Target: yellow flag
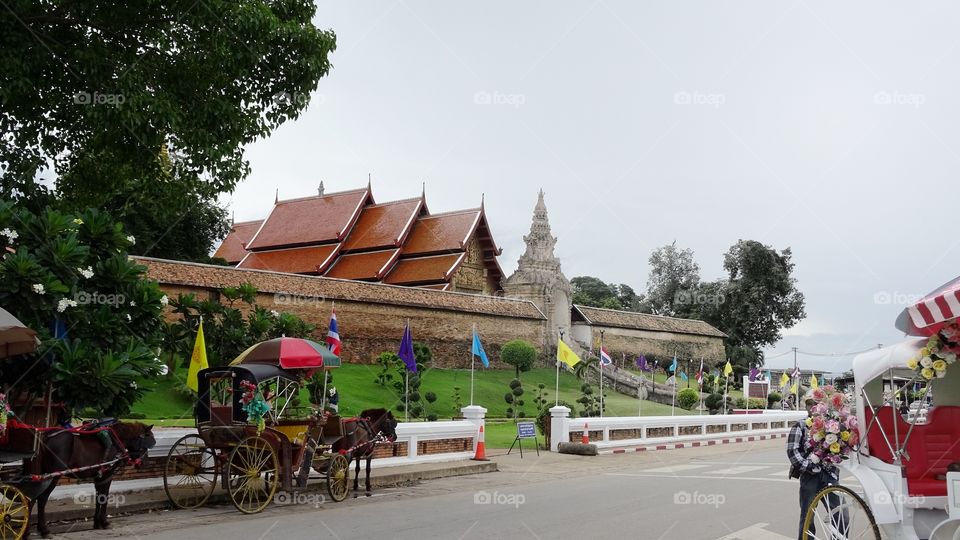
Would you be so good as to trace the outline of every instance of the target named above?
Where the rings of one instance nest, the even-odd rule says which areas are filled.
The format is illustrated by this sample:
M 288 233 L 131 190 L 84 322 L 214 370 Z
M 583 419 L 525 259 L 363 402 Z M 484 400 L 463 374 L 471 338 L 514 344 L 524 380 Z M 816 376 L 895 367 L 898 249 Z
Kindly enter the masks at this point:
M 723 371 L 725 377 L 729 377 L 733 372 L 734 371 L 730 362 L 728 360 Z
M 814 373 L 811 377 L 810 385 L 811 389 L 816 389 L 819 387 L 819 383 L 817 378 L 815 374 Z
M 194 391 L 198 391 L 198 374 L 200 370 L 209 368 L 205 346 L 205 342 L 203 330 L 203 322 L 201 318 L 190 363 L 186 382 L 188 387 Z
M 557 356 L 557 360 L 572 368 L 578 364 L 581 360 L 572 349 L 571 349 L 562 341 L 558 341 Z
M 798 392 L 798 385 L 796 382 L 791 386 L 790 391 L 790 393 L 793 394 L 797 394 Z
M 780 380 L 780 387 L 782 388 L 786 388 L 788 383 L 790 379 L 786 372 L 784 372 L 781 377 Z

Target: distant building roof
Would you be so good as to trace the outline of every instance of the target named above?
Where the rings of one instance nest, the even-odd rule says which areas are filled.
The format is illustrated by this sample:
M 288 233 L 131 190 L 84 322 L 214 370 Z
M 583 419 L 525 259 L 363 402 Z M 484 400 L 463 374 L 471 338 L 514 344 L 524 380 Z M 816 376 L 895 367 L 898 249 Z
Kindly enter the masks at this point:
M 327 244 L 325 245 L 290 248 L 259 252 L 248 252 L 236 267 L 240 268 L 266 270 L 304 274 L 321 274 L 338 255 L 341 244 Z
M 252 238 L 263 222 L 263 220 L 257 220 L 245 222 L 234 223 L 230 231 L 213 256 L 222 258 L 231 264 L 236 264 L 240 262 L 247 253 L 246 246 Z
M 692 319 L 685 319 L 592 307 L 579 305 L 574 305 L 573 314 L 573 321 L 583 321 L 593 325 L 610 327 L 706 336 L 725 338 L 727 335 L 706 322 Z
M 372 195 L 368 187 L 363 189 L 287 200 L 277 201 L 263 225 L 247 246 L 250 251 L 342 241 L 357 219 L 364 205 L 373 203 Z
M 369 185 L 363 189 L 324 194 L 321 186 L 318 195 L 288 200 L 276 200 L 266 220 L 236 225 L 217 251 L 228 261 L 240 268 L 320 275 L 336 278 L 448 289 L 476 292 L 481 281 L 483 293 L 494 294 L 501 292 L 504 275 L 497 259 L 502 252 L 493 239 L 483 207 L 430 215 L 424 196 L 376 204 Z M 457 280 L 454 274 L 469 257 L 469 279 Z

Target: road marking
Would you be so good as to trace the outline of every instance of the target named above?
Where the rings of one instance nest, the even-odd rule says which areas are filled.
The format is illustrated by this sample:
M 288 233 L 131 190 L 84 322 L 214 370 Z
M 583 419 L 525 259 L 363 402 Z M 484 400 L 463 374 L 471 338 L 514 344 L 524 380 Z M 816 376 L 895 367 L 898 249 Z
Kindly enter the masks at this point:
M 748 527 L 721 537 L 717 540 L 791 540 L 790 538 L 764 529 L 769 524 L 765 523 L 758 523 Z
M 724 475 L 740 475 L 746 473 L 768 468 L 768 466 L 739 466 L 720 469 L 715 470 L 710 472 L 711 474 Z
M 679 479 L 719 480 L 743 480 L 767 482 L 775 482 L 798 483 L 794 480 L 785 478 L 755 477 L 736 476 L 724 477 L 719 477 L 715 475 L 687 475 L 665 474 L 622 473 L 604 473 L 609 476 L 614 476 L 658 478 Z
M 710 465 L 692 464 L 681 464 L 679 465 L 667 466 L 642 470 L 643 473 L 671 473 L 705 468 Z
M 789 470 L 784 470 L 778 472 L 769 474 L 769 476 L 773 476 L 786 477 L 789 475 Z

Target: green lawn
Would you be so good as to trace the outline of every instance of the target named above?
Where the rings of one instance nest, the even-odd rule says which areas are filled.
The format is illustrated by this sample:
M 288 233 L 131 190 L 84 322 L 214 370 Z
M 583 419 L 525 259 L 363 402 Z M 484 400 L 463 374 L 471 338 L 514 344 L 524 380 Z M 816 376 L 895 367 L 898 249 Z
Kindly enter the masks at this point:
M 394 405 L 400 398 L 392 389 L 375 384 L 377 368 L 373 366 L 350 364 L 334 370 L 334 382 L 340 394 L 341 415 L 354 415 L 365 409 Z M 514 372 L 506 370 L 478 370 L 475 374 L 474 402 L 487 408 L 489 419 L 486 440 L 490 448 L 508 447 L 515 436 L 515 423 L 505 418 L 507 405 L 503 397 L 509 390 L 508 384 L 514 377 Z M 163 426 L 193 426 L 193 400 L 174 390 L 178 383 L 171 378 L 164 378 L 150 385 L 154 388 L 134 407 L 133 412 L 144 416 L 148 422 Z M 470 370 L 430 369 L 422 377 L 421 394 L 432 390 L 439 397 L 435 403 L 426 405 L 428 413 L 436 413 L 440 420 L 449 419 L 455 415 L 453 388 L 459 386 L 463 405 L 470 404 Z M 522 374 L 525 392 L 523 396 L 525 403 L 522 409 L 531 421 L 537 409 L 533 402 L 539 382 L 545 385 L 544 391 L 549 406 L 554 403 L 555 370 L 550 368 L 538 368 Z M 617 393 L 605 387 L 606 416 L 636 416 L 641 404 L 637 399 Z M 560 399 L 573 404 L 579 396 L 581 382 L 571 374 L 561 371 L 560 388 Z M 642 401 L 642 415 L 671 415 L 671 406 L 648 401 Z M 674 410 L 677 415 L 693 414 L 678 407 Z M 404 415 L 394 410 L 395 414 L 402 420 Z

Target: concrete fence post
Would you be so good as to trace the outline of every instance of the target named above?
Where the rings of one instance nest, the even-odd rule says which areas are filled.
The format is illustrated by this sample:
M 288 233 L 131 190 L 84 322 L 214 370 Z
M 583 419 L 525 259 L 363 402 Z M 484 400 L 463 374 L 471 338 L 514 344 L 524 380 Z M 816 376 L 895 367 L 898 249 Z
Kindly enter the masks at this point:
M 471 405 L 460 408 L 461 413 L 465 420 L 472 423 L 476 426 L 476 433 L 473 439 L 473 450 L 475 453 L 478 443 L 480 426 L 485 426 L 485 416 L 487 409 L 478 405 Z
M 550 447 L 551 451 L 558 452 L 558 446 L 560 442 L 569 442 L 569 416 L 571 409 L 565 406 L 554 406 L 549 409 L 551 416 Z

